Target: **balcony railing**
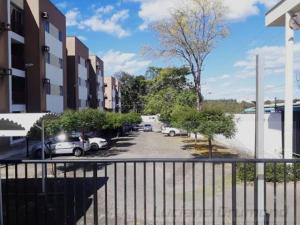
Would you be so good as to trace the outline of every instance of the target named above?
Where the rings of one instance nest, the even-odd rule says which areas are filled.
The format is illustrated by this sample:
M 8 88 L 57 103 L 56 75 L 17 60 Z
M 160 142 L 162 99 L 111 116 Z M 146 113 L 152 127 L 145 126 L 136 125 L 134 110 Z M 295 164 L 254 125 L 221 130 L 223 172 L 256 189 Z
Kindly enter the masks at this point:
M 117 160 L 60 160 L 36 161 L 1 161 L 1 167 L 2 189 L 3 193 L 4 224 L 35 224 L 39 225 L 48 224 L 82 224 L 109 225 L 165 224 L 180 225 L 211 224 L 215 225 L 240 224 L 256 224 L 258 217 L 265 214 L 266 224 L 300 224 L 299 199 L 300 160 L 260 160 L 238 159 L 216 159 L 212 160 L 200 159 L 133 159 Z M 263 175 L 259 175 L 263 180 L 264 208 L 263 212 L 259 211 L 257 207 L 258 196 L 257 187 L 257 178 L 258 174 L 256 168 L 259 165 L 263 167 Z M 41 191 L 44 183 L 45 191 Z

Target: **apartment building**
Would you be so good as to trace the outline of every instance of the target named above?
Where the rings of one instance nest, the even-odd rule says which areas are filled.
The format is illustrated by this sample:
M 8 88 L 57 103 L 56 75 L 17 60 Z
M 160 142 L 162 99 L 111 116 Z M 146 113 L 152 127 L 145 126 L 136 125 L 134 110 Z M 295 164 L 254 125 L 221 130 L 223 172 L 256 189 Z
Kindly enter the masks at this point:
M 89 66 L 90 62 L 89 57 L 89 51 L 88 47 L 83 44 L 77 37 L 67 37 L 66 41 L 67 51 L 67 96 L 68 96 L 67 100 L 67 104 L 68 108 L 76 110 L 81 109 L 87 108 L 92 106 L 92 97 L 90 94 L 89 85 L 90 87 L 89 76 Z
M 0 49 L 5 50 L 0 52 L 0 69 L 1 73 L 0 84 L 0 112 L 40 112 L 47 111 L 59 113 L 65 109 L 64 92 L 66 68 L 65 40 L 66 28 L 66 23 L 65 16 L 48 0 L 6 0 L 0 2 L 0 22 L 1 26 L 0 39 Z
M 115 112 L 121 112 L 121 90 L 120 83 L 115 77 L 109 76 L 105 76 L 104 79 L 105 93 L 104 91 L 105 106 L 105 110 Z
M 95 55 L 90 55 L 89 58 L 90 62 L 89 69 L 89 78 L 90 88 L 89 93 L 92 98 L 91 105 L 92 108 L 97 108 L 102 111 L 104 110 L 104 64 L 102 60 L 98 57 Z
M 66 20 L 64 15 L 48 0 L 1 0 L 0 3 L 0 113 L 7 113 L 12 112 L 16 113 L 25 112 L 43 112 L 48 111 L 58 113 L 63 112 L 66 105 L 65 99 L 66 69 L 66 43 L 65 39 L 66 33 Z M 10 139 L 10 143 L 18 142 L 17 138 Z

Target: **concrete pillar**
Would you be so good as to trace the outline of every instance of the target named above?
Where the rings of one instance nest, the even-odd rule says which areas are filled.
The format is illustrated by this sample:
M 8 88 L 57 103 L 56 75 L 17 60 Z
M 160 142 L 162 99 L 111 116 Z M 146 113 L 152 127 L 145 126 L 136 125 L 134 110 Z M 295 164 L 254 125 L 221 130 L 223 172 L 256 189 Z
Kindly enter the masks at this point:
M 293 158 L 293 74 L 293 64 L 294 58 L 293 54 L 294 38 L 294 33 L 293 29 L 290 28 L 289 24 L 291 17 L 290 13 L 286 13 L 285 18 L 285 30 L 286 52 L 286 56 L 285 79 L 285 96 L 284 129 L 284 158 L 289 159 Z
M 256 58 L 256 121 L 255 128 L 256 126 L 255 133 L 255 155 L 256 159 L 264 159 L 264 65 L 262 57 L 257 55 Z M 257 213 L 257 225 L 265 225 L 265 216 L 266 214 L 264 206 L 265 195 L 264 190 L 264 163 L 256 163 L 256 190 L 255 188 L 256 195 L 256 208 L 255 212 Z

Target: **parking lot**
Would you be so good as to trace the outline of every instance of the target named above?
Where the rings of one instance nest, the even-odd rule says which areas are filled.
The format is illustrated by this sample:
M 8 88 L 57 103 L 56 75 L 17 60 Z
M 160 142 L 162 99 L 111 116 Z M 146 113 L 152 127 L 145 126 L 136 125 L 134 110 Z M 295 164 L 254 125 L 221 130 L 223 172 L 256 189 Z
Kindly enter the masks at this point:
M 184 144 L 182 140 L 187 137 L 167 137 L 160 133 L 152 132 L 135 132 L 123 137 L 113 139 L 108 150 L 90 151 L 84 156 L 80 157 L 80 159 L 104 159 L 129 158 L 190 158 L 191 154 L 187 151 L 183 150 L 184 148 Z M 73 156 L 56 156 L 55 159 L 73 159 L 78 158 Z

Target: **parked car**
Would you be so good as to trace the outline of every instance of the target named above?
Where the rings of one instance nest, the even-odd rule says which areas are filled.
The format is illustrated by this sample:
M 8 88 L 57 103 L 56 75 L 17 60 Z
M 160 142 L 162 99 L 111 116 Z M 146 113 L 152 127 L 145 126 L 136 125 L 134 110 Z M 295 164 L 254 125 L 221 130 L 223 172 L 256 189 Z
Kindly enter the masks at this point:
M 132 128 L 134 132 L 135 131 L 138 131 L 143 130 L 143 126 L 142 125 L 134 124 Z
M 89 141 L 91 151 L 92 150 L 106 149 L 108 147 L 108 143 L 106 139 L 98 137 L 89 137 L 88 139 Z
M 77 134 L 62 134 L 50 139 L 49 139 L 45 141 L 45 148 L 44 148 L 46 157 L 47 156 L 51 155 L 68 154 L 73 154 L 77 157 L 81 156 L 82 155 L 86 152 L 90 150 L 90 145 L 89 140 L 86 139 Z M 42 143 L 33 146 L 32 150 L 33 156 L 37 158 L 41 158 L 42 154 Z
M 177 135 L 187 135 L 187 131 L 182 130 L 177 128 L 171 127 L 165 126 L 167 127 L 162 127 L 162 133 L 167 135 L 173 137 Z
M 143 131 L 146 132 L 152 132 L 152 125 L 150 124 L 145 124 L 143 128 Z

